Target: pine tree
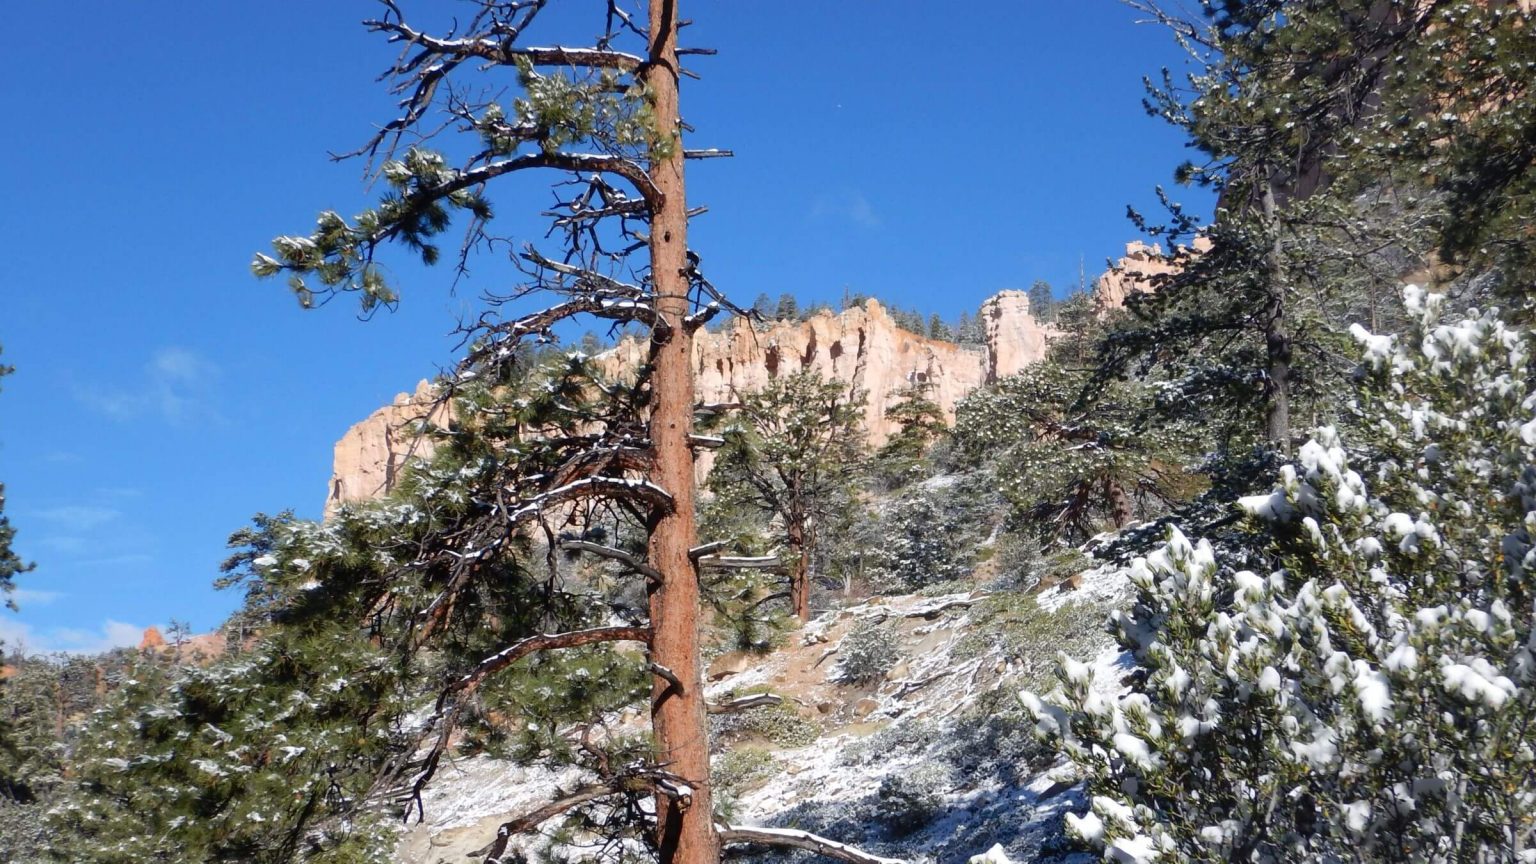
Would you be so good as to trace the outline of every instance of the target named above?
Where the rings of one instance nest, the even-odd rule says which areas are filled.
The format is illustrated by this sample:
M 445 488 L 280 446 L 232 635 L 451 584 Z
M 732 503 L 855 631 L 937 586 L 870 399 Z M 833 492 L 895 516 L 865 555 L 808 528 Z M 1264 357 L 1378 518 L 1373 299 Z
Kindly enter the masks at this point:
M 948 326 L 936 312 L 930 316 L 927 329 L 927 334 L 930 339 L 945 341 L 954 341 L 954 337 Z
M 754 303 L 751 310 L 754 316 L 763 321 L 773 321 L 776 317 L 776 307 L 773 300 L 767 293 L 760 293 Z
M 895 422 L 898 427 L 876 454 L 876 471 L 892 486 L 899 486 L 916 478 L 931 447 L 948 429 L 941 407 L 931 399 L 932 383 L 925 381 L 912 384 L 897 394 L 897 401 L 886 410 L 885 419 Z
M 1052 322 L 1055 317 L 1053 290 L 1049 283 L 1044 280 L 1036 280 L 1028 290 L 1029 306 L 1032 316 L 1040 322 Z
M 962 312 L 955 331 L 957 343 L 965 345 L 976 345 L 985 344 L 985 333 L 979 316 L 974 317 L 966 312 Z
M 730 417 L 708 484 L 718 497 L 737 506 L 747 506 L 767 515 L 778 524 L 786 550 L 791 612 L 803 622 L 810 619 L 813 562 L 818 552 L 821 530 L 839 507 L 847 504 L 863 445 L 861 428 L 863 396 L 841 382 L 824 380 L 815 371 L 800 371 L 772 380 L 763 390 L 742 396 L 740 408 Z
M 1068 818 L 1070 832 L 1103 848 L 1106 861 L 1205 860 L 1520 861 L 1536 843 L 1529 727 L 1536 718 L 1536 668 L 1532 619 L 1536 461 L 1536 373 L 1529 333 L 1505 324 L 1496 311 L 1445 316 L 1446 297 L 1409 287 L 1404 304 L 1413 324 L 1399 337 L 1353 328 L 1360 364 L 1349 440 L 1323 426 L 1280 472 L 1274 491 L 1240 500 L 1250 530 L 1214 545 L 1171 529 L 1166 547 L 1130 567 L 1136 604 L 1113 618 L 1117 637 L 1149 671 L 1123 696 L 1105 697 L 1084 663 L 1064 658 L 1055 694 L 1025 697 L 1042 726 L 1089 777 L 1092 812 Z
M 1183 470 L 1201 452 L 1203 429 L 1192 423 L 1166 419 L 1156 410 L 1159 387 L 1143 381 L 1094 381 L 1098 346 L 1107 323 L 1098 317 L 1088 296 L 1080 294 L 1059 306 L 1058 323 L 1065 333 L 1051 343 L 1048 356 L 1017 374 L 969 393 L 957 406 L 954 441 L 961 462 L 990 470 L 1019 522 L 1046 538 L 1081 542 L 1108 528 L 1122 528 L 1133 520 L 1156 516 L 1195 493 L 1197 484 Z
M 795 297 L 789 293 L 783 293 L 779 299 L 775 311 L 775 320 L 786 321 L 796 321 L 799 317 L 799 307 Z
M 1211 186 L 1219 195 L 1216 220 L 1200 230 L 1209 248 L 1199 252 L 1181 244 L 1196 222 L 1170 203 L 1171 224 L 1148 230 L 1166 240 L 1174 274 L 1154 279 L 1156 290 L 1130 299 L 1133 318 L 1111 341 L 1105 371 L 1115 377 L 1161 367 L 1180 395 L 1167 403 L 1218 418 L 1261 442 L 1288 453 L 1294 416 L 1327 416 L 1346 374 L 1347 325 L 1357 322 L 1380 326 L 1402 315 L 1387 287 L 1412 270 L 1435 269 L 1434 248 L 1444 261 L 1516 260 L 1510 243 L 1458 243 L 1500 220 L 1493 213 L 1528 214 L 1533 150 L 1513 143 L 1512 130 L 1533 128 L 1523 64 L 1533 60 L 1528 13 L 1501 3 L 1456 4 L 1387 0 L 1237 0 L 1204 6 L 1204 20 L 1183 20 L 1151 2 L 1130 2 L 1168 24 L 1199 68 L 1186 82 L 1149 83 L 1148 110 L 1183 129 L 1202 158 L 1179 167 L 1178 180 Z M 1500 157 L 1477 167 L 1450 154 L 1478 151 Z M 1458 207 L 1480 211 L 1478 228 L 1457 213 Z
M 374 257 L 398 242 L 430 264 L 439 258 L 437 239 L 459 215 L 470 225 L 459 263 L 481 247 L 503 177 L 535 169 L 563 172 L 554 206 L 544 208 L 563 247 L 553 256 L 527 246 L 514 259 L 529 279 L 512 297 L 552 296 L 555 305 L 507 321 L 490 312 L 469 329 L 470 352 L 442 385 L 443 399 L 462 402 L 445 444 L 467 456 L 472 445 L 481 496 L 450 502 L 442 522 L 389 577 L 409 585 L 428 579 L 409 599 L 412 651 L 460 638 L 483 651 L 478 662 L 440 688 L 421 740 L 424 763 L 406 774 L 406 801 L 417 804 L 479 696 L 546 654 L 614 642 L 638 642 L 646 647 L 652 736 L 649 753 L 589 754 L 584 787 L 505 825 L 486 853 L 499 859 L 513 838 L 560 816 L 578 817 L 601 801 L 626 800 L 627 825 L 611 824 L 616 840 L 649 844 L 664 864 L 715 864 L 723 843 L 806 842 L 720 828 L 715 824 L 699 646 L 701 600 L 695 517 L 692 350 L 694 334 L 721 311 L 745 316 L 704 277 L 701 257 L 687 246 L 689 210 L 683 186 L 684 159 L 729 154 L 685 149 L 678 100 L 680 16 L 677 0 L 650 0 L 645 23 L 608 3 L 601 36 L 591 46 L 528 47 L 545 3 L 483 2 L 445 38 L 407 24 L 398 3 L 366 26 L 407 49 L 386 73 L 404 111 L 383 126 L 357 154 L 384 158 L 378 169 L 390 188 L 378 205 L 351 220 L 327 210 L 311 235 L 281 237 L 252 263 L 257 276 L 285 275 L 302 305 L 348 290 L 360 295 L 365 312 L 398 300 Z M 644 622 L 617 624 L 586 618 L 508 642 L 513 634 L 473 627 L 459 635 L 443 624 L 486 587 L 487 571 L 529 536 L 541 537 L 552 569 L 547 597 L 556 600 L 560 552 L 610 562 L 631 585 L 645 585 Z M 528 380 L 526 341 L 551 342 L 556 324 L 584 314 L 642 327 L 649 333 L 650 356 L 629 381 L 597 382 L 579 358 L 524 404 L 497 409 L 496 387 Z M 456 165 L 430 147 L 439 138 L 456 138 L 449 150 L 475 154 Z M 484 77 L 497 69 L 517 75 L 513 99 L 503 102 L 505 82 Z M 597 532 L 615 519 L 620 529 L 599 540 Z M 626 43 L 644 44 L 643 54 L 621 50 Z

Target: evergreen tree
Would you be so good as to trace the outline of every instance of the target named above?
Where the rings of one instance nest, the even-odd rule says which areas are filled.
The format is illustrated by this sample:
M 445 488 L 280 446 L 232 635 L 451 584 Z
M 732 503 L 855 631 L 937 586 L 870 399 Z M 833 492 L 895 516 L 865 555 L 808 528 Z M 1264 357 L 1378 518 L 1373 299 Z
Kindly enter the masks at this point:
M 1531 337 L 1488 311 L 1445 317 L 1446 298 L 1410 286 L 1404 304 L 1414 323 L 1398 338 L 1353 328 L 1361 359 L 1350 440 L 1324 426 L 1280 472 L 1274 491 L 1239 500 L 1250 530 L 1216 545 L 1171 531 L 1166 547 L 1130 567 L 1136 604 L 1113 618 L 1118 639 L 1148 670 L 1124 696 L 1105 697 L 1084 663 L 1064 659 L 1053 695 L 1025 697 L 1042 726 L 1089 777 L 1092 812 L 1069 818 L 1069 829 L 1115 861 L 1204 860 L 1520 861 L 1536 841 L 1530 727 L 1536 716 L 1536 667 L 1531 617 L 1536 467 L 1536 392 Z
M 1167 404 L 1219 419 L 1281 451 L 1289 451 L 1293 416 L 1328 416 L 1348 370 L 1345 329 L 1356 321 L 1379 327 L 1402 316 L 1385 287 L 1411 271 L 1433 268 L 1432 249 L 1455 268 L 1495 260 L 1513 269 L 1521 256 L 1485 228 L 1529 215 L 1533 149 L 1514 130 L 1535 128 L 1524 68 L 1536 57 L 1529 35 L 1530 14 L 1501 3 L 1455 4 L 1389 0 L 1242 0 L 1204 5 L 1204 20 L 1183 20 L 1148 1 L 1130 3 L 1169 24 L 1200 68 L 1183 83 L 1168 74 L 1149 88 L 1148 110 L 1183 128 L 1203 159 L 1180 167 L 1178 179 L 1212 186 L 1219 196 L 1216 220 L 1203 230 L 1204 252 L 1179 245 L 1196 224 L 1173 204 L 1170 225 L 1148 230 L 1166 239 L 1174 274 L 1155 279 L 1156 291 L 1131 297 L 1132 320 L 1111 339 L 1105 372 L 1113 377 L 1162 366 L 1173 387 Z M 1479 212 L 1475 228 L 1463 215 Z
M 970 393 L 957 405 L 954 438 L 958 457 L 963 464 L 988 467 L 1020 523 L 1043 536 L 1081 542 L 1107 528 L 1121 528 L 1133 520 L 1156 516 L 1195 493 L 1196 485 L 1183 469 L 1200 451 L 1203 432 L 1194 424 L 1164 419 L 1155 410 L 1159 388 L 1143 382 L 1115 381 L 1099 384 L 1093 380 L 1098 345 L 1105 323 L 1095 314 L 1090 298 L 1081 294 L 1061 304 L 1058 320 L 1065 334 L 1052 342 L 1048 356 L 1015 375 Z
M 382 247 L 397 241 L 432 264 L 440 255 L 435 241 L 458 214 L 467 217 L 471 235 L 460 256 L 472 254 L 494 213 L 489 198 L 507 176 L 532 169 L 566 172 L 550 217 L 564 248 L 550 257 L 529 246 L 516 258 L 531 280 L 524 290 L 558 298 L 555 305 L 510 321 L 483 318 L 451 387 L 506 379 L 521 341 L 547 339 L 556 322 L 587 314 L 646 326 L 651 336 L 650 362 L 577 422 L 554 427 L 508 424 L 487 462 L 506 472 L 489 507 L 462 514 L 458 534 L 440 534 L 412 566 L 456 574 L 436 587 L 445 597 L 418 623 L 421 640 L 441 639 L 435 616 L 464 589 L 482 558 L 526 529 L 553 534 L 567 504 L 606 505 L 637 518 L 646 554 L 586 541 L 581 551 L 623 563 L 647 582 L 647 626 L 596 626 L 519 641 L 487 654 L 476 671 L 444 689 L 432 721 L 438 739 L 414 787 L 430 780 L 469 698 L 488 681 L 528 654 L 610 641 L 640 641 L 648 647 L 652 680 L 651 718 L 655 747 L 665 760 L 621 775 L 598 769 L 592 782 L 604 789 L 543 813 L 559 815 L 597 797 L 649 795 L 654 823 L 641 834 L 666 864 L 713 864 L 722 843 L 749 839 L 717 831 L 713 818 L 699 646 L 699 578 L 691 551 L 696 545 L 691 428 L 695 400 L 691 370 L 693 334 L 719 312 L 744 313 L 713 288 L 687 244 L 688 204 L 683 188 L 684 128 L 679 114 L 677 30 L 681 22 L 677 0 L 650 0 L 646 23 L 610 3 L 596 44 L 584 47 L 524 47 L 545 5 L 508 1 L 483 3 L 445 39 L 412 27 L 395 3 L 367 27 L 408 49 L 385 74 L 402 98 L 403 114 L 384 125 L 359 153 L 385 156 L 380 170 L 390 189 L 378 206 L 349 221 L 327 210 L 312 235 L 274 240 L 275 255 L 258 255 L 252 267 L 259 276 L 290 275 L 290 286 L 306 307 L 320 294 L 359 291 L 365 311 L 397 298 L 373 260 Z M 516 94 L 508 103 L 483 74 L 498 68 L 516 74 Z M 456 166 L 430 146 L 436 137 L 470 142 L 448 150 L 474 154 Z M 535 826 L 514 821 L 491 851 L 498 858 L 513 834 Z M 643 47 L 643 54 L 621 50 L 626 41 Z M 463 538 L 480 540 L 466 558 Z M 439 108 L 453 119 L 437 128 Z
M 1028 290 L 1029 306 L 1032 316 L 1040 322 L 1052 322 L 1055 317 L 1055 306 L 1052 287 L 1044 280 L 1036 280 Z
M 956 328 L 956 340 L 959 344 L 970 345 L 976 345 L 985 344 L 985 333 L 979 316 L 974 317 L 963 311 Z
M 928 337 L 935 340 L 950 341 L 954 341 L 954 336 L 948 326 L 936 312 L 930 316 L 927 331 Z
M 897 429 L 876 454 L 877 471 L 892 486 L 902 485 L 920 475 L 924 460 L 933 444 L 948 431 L 942 410 L 931 398 L 932 383 L 926 381 L 912 384 L 897 394 L 897 401 L 886 410 L 885 418 L 897 424 Z
M 801 371 L 772 380 L 760 391 L 742 396 L 740 409 L 732 415 L 707 484 L 721 500 L 765 513 L 778 524 L 786 549 L 791 610 L 802 622 L 809 620 L 813 562 L 817 554 L 822 527 L 835 516 L 835 510 L 847 504 L 863 445 L 861 429 L 863 396 L 837 381 L 826 381 L 813 371 Z
M 775 311 L 775 319 L 783 321 L 796 321 L 799 317 L 799 306 L 794 296 L 789 293 L 783 293 L 779 299 Z
M 776 317 L 776 310 L 777 308 L 772 299 L 767 293 L 760 293 L 754 303 L 751 310 L 754 316 L 763 321 L 773 321 Z

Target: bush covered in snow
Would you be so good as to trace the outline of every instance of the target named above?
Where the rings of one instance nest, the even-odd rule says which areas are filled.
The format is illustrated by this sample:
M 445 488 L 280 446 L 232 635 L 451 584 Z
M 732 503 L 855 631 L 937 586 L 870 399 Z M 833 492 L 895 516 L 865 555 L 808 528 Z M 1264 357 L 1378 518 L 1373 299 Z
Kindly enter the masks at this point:
M 1040 724 L 1089 777 L 1092 812 L 1069 818 L 1069 832 L 1102 847 L 1109 860 L 1308 860 L 1527 861 L 1536 857 L 1536 761 L 1536 634 L 1532 627 L 1536 558 L 1536 406 L 1529 339 L 1489 312 L 1441 321 L 1442 298 L 1409 287 L 1404 296 L 1415 325 L 1400 338 L 1353 329 L 1364 356 L 1350 439 L 1323 428 L 1281 472 L 1275 491 L 1240 501 L 1255 529 L 1253 548 L 1219 550 L 1171 529 L 1166 547 L 1131 566 L 1136 606 L 1114 618 L 1118 636 L 1150 673 L 1125 696 L 1106 697 L 1086 665 L 1064 657 L 1053 695 L 1024 697 Z M 1267 562 L 1261 573 L 1239 568 L 1254 561 Z
M 881 680 L 890 669 L 894 667 L 900 655 L 899 638 L 893 629 L 867 619 L 859 621 L 839 643 L 838 652 L 839 659 L 835 675 L 838 680 L 855 683 L 867 683 Z
M 879 821 L 893 834 L 901 836 L 917 831 L 931 822 L 944 806 L 944 792 L 948 789 L 949 773 L 941 766 L 931 763 L 920 763 L 908 769 L 895 772 L 884 777 L 877 791 L 876 815 Z

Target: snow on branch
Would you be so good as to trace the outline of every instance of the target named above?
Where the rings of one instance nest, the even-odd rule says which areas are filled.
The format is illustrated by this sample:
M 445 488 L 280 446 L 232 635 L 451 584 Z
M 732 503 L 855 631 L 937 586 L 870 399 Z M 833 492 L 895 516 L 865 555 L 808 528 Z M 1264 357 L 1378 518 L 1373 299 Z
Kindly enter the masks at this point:
M 781 568 L 782 563 L 778 556 L 764 556 L 742 557 L 708 555 L 697 558 L 697 562 L 700 567 L 704 567 L 720 569 L 746 569 L 775 570 Z
M 612 626 L 550 634 L 538 634 L 527 637 L 484 659 L 471 671 L 450 685 L 442 698 L 472 692 L 484 679 L 528 655 L 541 651 L 577 647 L 604 642 L 625 641 L 636 641 L 649 644 L 651 632 L 648 627 L 630 626 Z
M 755 708 L 783 703 L 783 698 L 776 694 L 768 693 L 761 693 L 739 698 L 723 703 L 707 703 L 707 712 L 712 715 L 718 715 L 738 713 Z
M 636 556 L 618 549 L 582 540 L 563 540 L 559 542 L 560 549 L 586 552 L 605 558 L 621 562 L 632 570 L 641 574 L 654 581 L 662 581 L 662 573 Z
M 854 847 L 797 829 L 763 828 L 738 828 L 722 824 L 717 827 L 721 845 L 742 844 L 752 844 L 803 849 L 850 864 L 909 864 L 903 859 L 887 858 L 864 852 Z
M 608 497 L 643 501 L 661 509 L 670 509 L 673 505 L 672 496 L 664 489 L 648 480 L 608 477 L 588 477 L 564 485 L 535 496 L 507 515 L 507 521 L 514 524 L 533 518 L 550 506 L 572 500 L 595 497 Z

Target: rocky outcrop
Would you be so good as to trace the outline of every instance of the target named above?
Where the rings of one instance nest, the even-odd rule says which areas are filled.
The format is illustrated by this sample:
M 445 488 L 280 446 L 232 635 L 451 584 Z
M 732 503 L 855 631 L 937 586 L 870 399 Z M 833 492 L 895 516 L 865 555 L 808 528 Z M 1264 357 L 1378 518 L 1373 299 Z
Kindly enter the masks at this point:
M 377 497 L 392 487 L 397 473 L 405 461 L 420 450 L 422 440 L 413 433 L 419 421 L 439 422 L 446 408 L 437 404 L 435 391 L 428 381 L 419 382 L 414 392 L 398 394 L 391 405 L 379 409 L 349 429 L 334 447 L 333 472 L 326 501 L 325 511 L 327 516 L 344 503 Z
M 871 300 L 838 314 L 823 312 L 800 322 L 781 321 L 764 328 L 739 320 L 718 333 L 700 333 L 694 346 L 696 388 L 701 402 L 731 402 L 765 387 L 771 380 L 800 371 L 814 371 L 829 380 L 839 380 L 865 393 L 865 429 L 868 441 L 878 447 L 895 431 L 885 412 L 914 384 L 928 384 L 929 394 L 951 421 L 957 401 L 989 379 L 993 366 L 991 346 L 973 346 L 932 339 L 900 329 L 881 303 Z M 646 343 L 628 338 L 600 358 L 603 371 L 616 378 L 638 367 L 646 355 Z M 1023 307 L 1010 306 L 1001 310 L 996 332 L 1007 334 L 1039 326 L 1032 320 L 1017 323 L 1007 318 L 1018 313 L 1027 316 L 1027 299 Z M 1039 339 L 1034 356 L 1024 359 L 1021 351 L 1006 349 L 1011 360 L 1021 365 L 1043 356 L 1044 341 Z
M 1136 241 L 1127 244 L 1124 256 L 1096 280 L 1094 287 L 1095 304 L 1100 315 L 1123 306 L 1128 298 L 1135 294 L 1154 291 L 1157 277 L 1173 273 L 1178 269 L 1165 258 L 1159 245 Z M 1203 236 L 1194 239 L 1191 248 L 1196 255 L 1211 249 L 1211 241 Z
M 911 385 L 924 383 L 949 422 L 959 401 L 976 387 L 1017 373 L 1045 355 L 1047 344 L 1059 332 L 1031 315 L 1027 293 L 1010 289 L 985 300 L 979 312 L 986 343 L 968 346 L 930 338 L 901 329 L 882 305 L 872 299 L 838 314 L 823 312 L 802 321 L 775 322 L 765 327 L 738 320 L 719 332 L 701 332 L 695 340 L 694 356 L 697 391 L 702 402 L 728 402 L 760 389 L 775 378 L 810 369 L 826 378 L 842 381 L 866 393 L 864 427 L 871 446 L 883 444 L 895 430 L 885 413 Z M 328 514 L 345 502 L 369 499 L 389 490 L 401 465 L 423 446 L 411 432 L 420 420 L 442 421 L 431 385 L 423 380 L 412 394 L 403 394 L 349 430 L 337 444 L 326 507 Z M 1126 257 L 1095 284 L 1101 307 L 1118 306 L 1131 291 L 1147 290 L 1152 274 L 1168 271 L 1152 246 L 1129 244 Z M 647 342 L 629 337 L 597 358 L 604 373 L 616 378 L 632 372 L 646 359 Z
M 989 383 L 1016 373 L 1045 356 L 1047 342 L 1059 333 L 1055 328 L 1037 321 L 1031 312 L 1027 293 L 1019 290 L 1006 290 L 990 297 L 981 305 L 979 315 L 986 337 L 987 363 L 985 381 Z
M 162 648 L 167 644 L 160 630 L 154 626 L 150 626 L 144 632 L 138 647 L 139 651 L 154 650 Z

